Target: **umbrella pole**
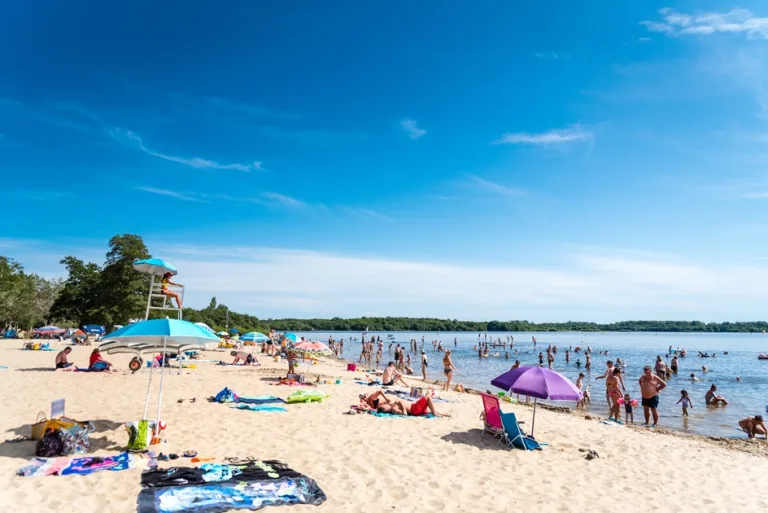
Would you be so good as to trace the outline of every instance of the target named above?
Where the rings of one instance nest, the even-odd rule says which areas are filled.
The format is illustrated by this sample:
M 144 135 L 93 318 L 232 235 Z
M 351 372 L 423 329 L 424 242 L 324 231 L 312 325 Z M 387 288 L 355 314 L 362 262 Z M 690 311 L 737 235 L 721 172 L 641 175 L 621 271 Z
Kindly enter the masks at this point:
M 148 383 L 147 393 L 146 395 L 145 406 L 143 415 L 142 420 L 146 420 L 147 416 L 149 401 L 152 378 L 153 370 L 153 361 L 151 366 L 150 364 L 150 373 Z
M 160 389 L 159 394 L 157 415 L 155 431 L 156 431 L 155 437 L 159 437 L 160 429 L 160 418 L 162 402 L 163 386 L 164 371 L 165 367 L 167 342 L 167 337 L 163 337 L 163 351 L 161 368 L 160 381 Z
M 537 400 L 538 399 L 534 398 L 534 403 L 533 416 L 531 428 L 531 433 L 530 435 L 532 439 L 534 436 L 535 418 L 536 410 Z

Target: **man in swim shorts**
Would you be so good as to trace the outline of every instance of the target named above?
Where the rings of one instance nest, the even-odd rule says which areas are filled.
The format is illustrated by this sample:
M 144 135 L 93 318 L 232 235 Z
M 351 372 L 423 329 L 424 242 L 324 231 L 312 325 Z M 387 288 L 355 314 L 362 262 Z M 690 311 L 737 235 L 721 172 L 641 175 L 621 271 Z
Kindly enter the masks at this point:
M 252 354 L 245 351 L 231 351 L 231 356 L 234 356 L 235 358 L 232 365 L 236 365 L 241 362 L 245 365 L 251 365 L 259 363 L 255 359 Z
M 749 417 L 739 421 L 739 426 L 748 434 L 748 438 L 755 438 L 758 434 L 762 434 L 768 441 L 768 430 L 762 416 L 758 415 L 754 417 Z
M 666 387 L 665 381 L 653 374 L 651 366 L 645 366 L 643 375 L 639 380 L 642 399 L 642 404 L 644 411 L 645 423 L 646 427 L 649 423 L 650 413 L 653 417 L 653 426 L 656 427 L 659 418 L 657 409 L 659 404 L 659 392 Z
M 396 368 L 394 362 L 390 361 L 387 366 L 384 370 L 382 376 L 382 386 L 393 386 L 397 381 L 405 387 L 409 387 L 408 383 L 403 380 L 402 375 Z
M 72 363 L 68 362 L 68 356 L 72 351 L 72 347 L 67 347 L 57 354 L 55 361 L 55 367 L 58 371 L 58 369 L 66 369 L 72 367 Z

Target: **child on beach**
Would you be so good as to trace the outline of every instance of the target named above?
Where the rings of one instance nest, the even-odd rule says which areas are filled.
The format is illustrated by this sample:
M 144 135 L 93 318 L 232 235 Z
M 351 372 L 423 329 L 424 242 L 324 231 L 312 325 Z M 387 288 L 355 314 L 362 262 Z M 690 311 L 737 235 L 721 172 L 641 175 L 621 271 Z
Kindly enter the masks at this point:
M 681 390 L 681 398 L 676 404 L 682 404 L 682 408 L 683 416 L 688 416 L 688 407 L 692 408 L 692 403 L 686 390 Z
M 633 409 L 632 400 L 629 393 L 625 393 L 624 398 L 625 420 L 625 424 L 630 422 L 634 424 Z

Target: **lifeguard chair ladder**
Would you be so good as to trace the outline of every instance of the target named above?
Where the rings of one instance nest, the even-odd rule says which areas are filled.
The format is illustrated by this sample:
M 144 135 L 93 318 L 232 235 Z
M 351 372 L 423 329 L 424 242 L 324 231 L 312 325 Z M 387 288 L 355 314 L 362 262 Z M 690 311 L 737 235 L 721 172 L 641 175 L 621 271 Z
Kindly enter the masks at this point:
M 155 258 L 150 258 L 142 260 L 138 260 L 133 263 L 133 268 L 140 272 L 146 273 L 151 275 L 151 279 L 145 315 L 145 320 L 149 319 L 150 310 L 161 310 L 175 312 L 176 318 L 182 321 L 182 310 L 173 305 L 173 301 L 161 292 L 161 277 L 168 272 L 175 276 L 177 272 L 176 268 L 167 262 L 163 260 Z M 182 305 L 184 296 L 184 287 L 181 287 L 181 291 Z M 158 306 L 158 301 L 152 300 L 161 299 Z

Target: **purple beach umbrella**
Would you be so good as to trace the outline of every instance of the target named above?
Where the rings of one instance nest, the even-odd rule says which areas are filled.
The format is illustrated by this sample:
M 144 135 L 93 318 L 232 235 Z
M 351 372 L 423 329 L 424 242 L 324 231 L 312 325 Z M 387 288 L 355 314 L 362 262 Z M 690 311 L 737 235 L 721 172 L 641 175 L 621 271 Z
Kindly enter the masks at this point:
M 531 430 L 532 436 L 535 423 L 536 399 L 547 399 L 561 401 L 579 401 L 582 397 L 582 393 L 573 383 L 564 376 L 551 370 L 535 366 L 526 366 L 511 370 L 493 379 L 490 384 L 507 392 L 534 397 L 534 409 Z

